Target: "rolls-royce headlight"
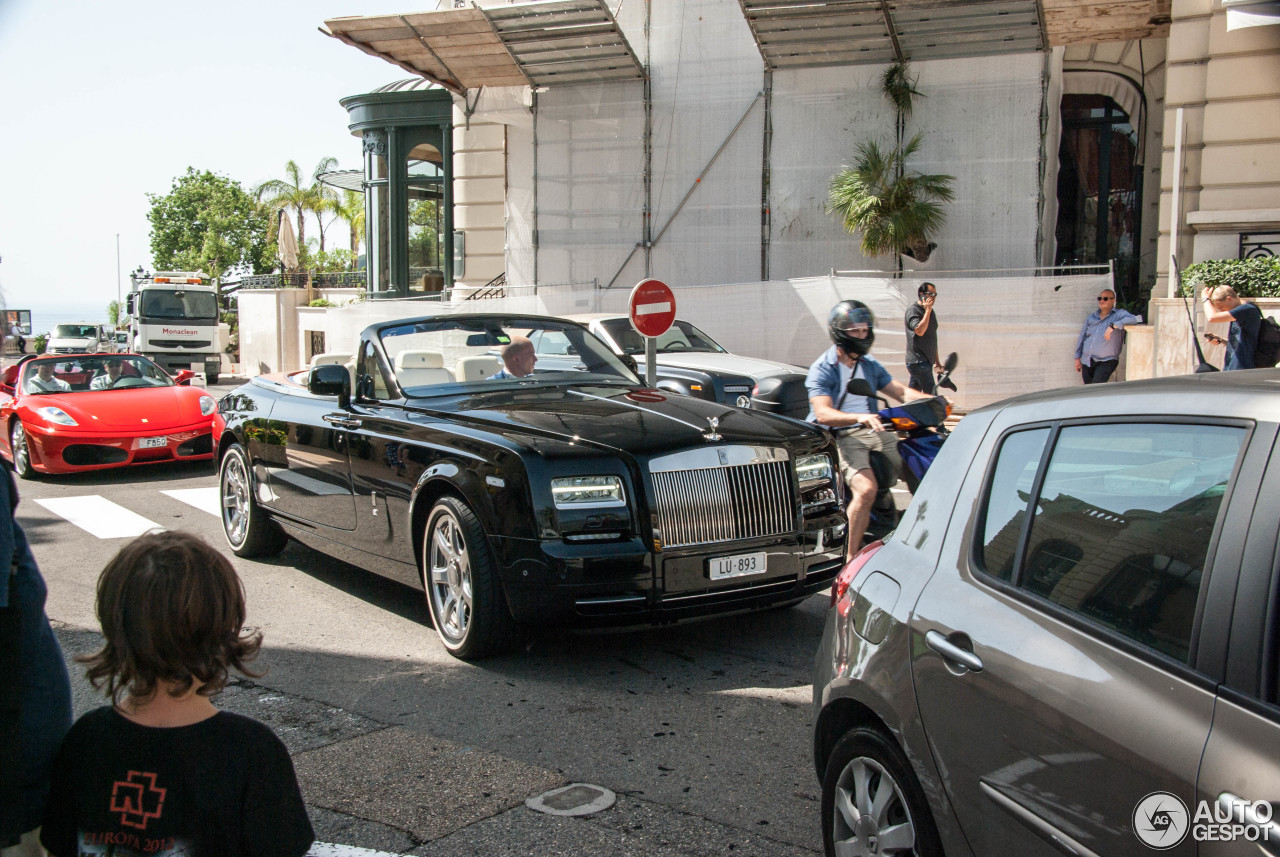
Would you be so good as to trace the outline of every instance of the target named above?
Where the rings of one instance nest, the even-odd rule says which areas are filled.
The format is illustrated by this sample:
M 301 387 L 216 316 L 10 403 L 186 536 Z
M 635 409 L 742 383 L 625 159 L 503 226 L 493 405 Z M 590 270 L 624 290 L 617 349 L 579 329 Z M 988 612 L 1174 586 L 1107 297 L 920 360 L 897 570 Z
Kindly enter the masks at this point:
M 559 508 L 579 508 L 620 506 L 626 504 L 621 481 L 617 476 L 580 476 L 557 478 L 550 480 L 555 506 Z
M 800 455 L 796 460 L 796 468 L 797 476 L 801 489 L 808 489 L 833 480 L 833 470 L 831 460 L 826 454 Z

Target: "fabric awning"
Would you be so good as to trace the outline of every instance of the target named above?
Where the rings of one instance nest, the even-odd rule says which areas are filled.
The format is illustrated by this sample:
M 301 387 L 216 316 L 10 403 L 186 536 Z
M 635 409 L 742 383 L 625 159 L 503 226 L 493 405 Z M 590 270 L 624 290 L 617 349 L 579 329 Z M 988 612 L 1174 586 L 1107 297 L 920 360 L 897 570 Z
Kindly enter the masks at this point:
M 338 18 L 327 20 L 322 32 L 458 93 L 483 87 L 523 85 L 538 87 L 589 81 L 643 79 L 642 67 L 603 0 L 554 0 L 488 8 L 476 7 L 411 14 Z

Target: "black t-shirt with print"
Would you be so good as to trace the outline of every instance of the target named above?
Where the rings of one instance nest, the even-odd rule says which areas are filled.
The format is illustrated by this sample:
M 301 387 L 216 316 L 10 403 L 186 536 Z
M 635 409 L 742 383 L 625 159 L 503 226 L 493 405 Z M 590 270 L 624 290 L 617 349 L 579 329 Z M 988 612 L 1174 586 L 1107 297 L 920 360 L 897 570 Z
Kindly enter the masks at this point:
M 67 735 L 55 764 L 41 840 L 53 857 L 81 857 L 104 854 L 132 857 L 223 856 L 302 857 L 315 839 L 287 749 L 266 725 L 250 718 L 224 711 L 191 726 L 159 728 L 137 725 L 110 707 L 101 707 L 82 716 Z

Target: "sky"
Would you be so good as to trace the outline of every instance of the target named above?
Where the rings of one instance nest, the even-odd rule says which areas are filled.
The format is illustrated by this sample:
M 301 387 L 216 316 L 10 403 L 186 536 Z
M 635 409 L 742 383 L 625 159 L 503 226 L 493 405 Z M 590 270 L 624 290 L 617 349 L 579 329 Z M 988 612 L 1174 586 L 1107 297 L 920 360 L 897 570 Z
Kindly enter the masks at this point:
M 265 179 L 285 179 L 285 163 L 293 159 L 308 177 L 322 157 L 335 156 L 343 170 L 360 168 L 360 142 L 347 131 L 347 115 L 338 100 L 410 76 L 405 71 L 318 32 L 326 18 L 435 10 L 439 0 L 224 0 L 214 3 L 77 0 L 0 0 L 0 100 L 4 113 L 0 141 L 0 290 L 7 308 L 79 311 L 96 310 L 104 321 L 107 303 L 117 297 L 117 269 L 122 291 L 128 292 L 128 272 L 141 265 L 151 270 L 147 193 L 165 194 L 189 166 L 237 179 L 248 190 Z M 347 229 L 340 221 L 325 232 L 328 246 L 348 246 Z

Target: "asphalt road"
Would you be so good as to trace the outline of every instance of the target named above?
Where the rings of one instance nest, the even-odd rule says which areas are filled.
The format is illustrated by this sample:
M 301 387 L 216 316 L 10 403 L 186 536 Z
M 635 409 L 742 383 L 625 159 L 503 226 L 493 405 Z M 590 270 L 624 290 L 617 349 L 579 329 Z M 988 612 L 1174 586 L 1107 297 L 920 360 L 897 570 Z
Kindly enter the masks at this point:
M 811 711 L 810 667 L 821 631 L 826 595 L 815 596 L 795 608 L 630 633 L 542 633 L 508 656 L 469 665 L 447 655 L 436 640 L 422 594 L 294 544 L 266 563 L 231 557 L 249 592 L 249 621 L 265 633 L 260 678 L 236 682 L 217 703 L 269 722 L 290 748 L 320 841 L 416 855 L 754 855 L 784 857 L 821 851 L 817 784 L 810 759 Z M 92 607 L 97 574 L 127 539 L 116 534 L 124 527 L 152 525 L 195 532 L 227 552 L 215 506 L 216 480 L 212 464 L 144 467 L 22 482 L 18 514 L 49 585 L 48 613 L 69 656 L 94 650 L 100 642 Z M 618 794 L 613 807 L 581 818 L 544 815 L 525 807 L 525 799 L 574 782 L 597 784 Z M 101 703 L 72 663 L 78 713 Z

